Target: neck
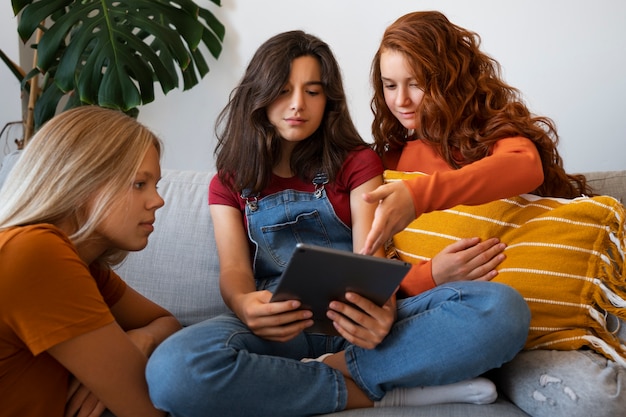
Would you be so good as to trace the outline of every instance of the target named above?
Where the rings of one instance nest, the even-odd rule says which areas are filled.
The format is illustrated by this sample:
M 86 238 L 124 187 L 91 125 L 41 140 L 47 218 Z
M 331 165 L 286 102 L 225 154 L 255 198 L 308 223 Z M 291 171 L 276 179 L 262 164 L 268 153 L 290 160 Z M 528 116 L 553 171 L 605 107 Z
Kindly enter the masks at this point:
M 290 165 L 292 152 L 296 144 L 295 143 L 283 140 L 281 148 L 280 160 L 273 166 L 272 172 L 279 177 L 288 178 L 292 177 L 295 174 L 292 170 Z
M 273 167 L 272 172 L 276 175 L 283 178 L 289 178 L 294 176 L 294 172 L 292 171 L 288 160 L 286 163 L 281 161 L 281 162 Z
M 89 240 L 80 244 L 74 244 L 78 253 L 80 258 L 88 265 L 92 263 L 106 250 L 102 244 L 96 239 L 89 239 Z M 73 221 L 69 219 L 67 219 L 56 224 L 56 226 L 64 232 L 68 237 L 75 233 L 77 227 Z

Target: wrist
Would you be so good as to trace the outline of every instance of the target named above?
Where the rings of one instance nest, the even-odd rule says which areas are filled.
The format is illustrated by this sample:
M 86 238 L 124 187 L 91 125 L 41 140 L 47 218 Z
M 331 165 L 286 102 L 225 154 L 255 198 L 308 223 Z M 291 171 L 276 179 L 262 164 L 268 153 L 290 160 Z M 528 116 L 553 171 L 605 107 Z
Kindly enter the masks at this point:
M 136 329 L 130 330 L 127 333 L 133 344 L 148 358 L 157 345 L 156 339 L 152 333 L 143 328 Z

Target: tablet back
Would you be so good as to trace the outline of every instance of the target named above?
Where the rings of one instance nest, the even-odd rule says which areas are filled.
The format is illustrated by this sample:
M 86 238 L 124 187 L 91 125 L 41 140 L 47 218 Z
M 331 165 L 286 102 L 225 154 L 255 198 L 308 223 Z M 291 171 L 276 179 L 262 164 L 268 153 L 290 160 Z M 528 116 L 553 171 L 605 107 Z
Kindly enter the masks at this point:
M 272 301 L 280 301 L 296 299 L 302 302 L 302 309 L 312 310 L 315 324 L 306 330 L 309 332 L 337 334 L 326 314 L 330 301 L 335 300 L 346 302 L 344 295 L 347 290 L 361 295 L 382 306 L 394 292 L 412 265 L 402 261 L 357 254 L 351 252 L 299 243 L 296 247 L 273 295 Z

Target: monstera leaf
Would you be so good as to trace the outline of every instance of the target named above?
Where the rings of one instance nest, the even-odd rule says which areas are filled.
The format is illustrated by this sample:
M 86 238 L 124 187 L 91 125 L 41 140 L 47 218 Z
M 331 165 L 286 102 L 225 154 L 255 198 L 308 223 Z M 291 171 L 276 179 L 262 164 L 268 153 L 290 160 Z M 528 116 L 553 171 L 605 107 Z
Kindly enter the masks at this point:
M 186 90 L 196 85 L 210 70 L 201 47 L 202 43 L 215 59 L 220 55 L 225 28 L 208 9 L 199 6 L 191 0 L 12 0 L 14 14 L 21 13 L 18 28 L 19 35 L 25 42 L 39 29 L 43 32 L 34 46 L 37 52 L 36 68 L 27 73 L 21 84 L 26 88 L 29 79 L 43 74 L 42 91 L 35 105 L 35 129 L 54 115 L 60 100 L 68 95 L 66 109 L 88 103 L 136 114 L 138 106 L 153 101 L 155 97 L 154 87 L 157 82 L 165 94 L 181 85 Z M 221 0 L 207 0 L 219 6 Z

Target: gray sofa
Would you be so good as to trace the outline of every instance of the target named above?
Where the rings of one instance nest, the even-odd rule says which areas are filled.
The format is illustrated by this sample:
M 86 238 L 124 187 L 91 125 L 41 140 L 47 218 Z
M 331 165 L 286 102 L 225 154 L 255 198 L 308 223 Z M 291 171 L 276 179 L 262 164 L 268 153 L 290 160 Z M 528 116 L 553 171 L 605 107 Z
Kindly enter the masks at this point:
M 155 229 L 145 250 L 132 254 L 116 269 L 131 286 L 172 312 L 186 326 L 227 311 L 220 296 L 218 284 L 219 270 L 218 259 L 207 200 L 208 185 L 213 173 L 169 170 L 164 170 L 159 189 L 166 205 L 158 211 Z M 488 417 L 513 417 L 517 416 L 552 417 L 556 416 L 583 417 L 615 416 L 623 415 L 625 408 L 616 401 L 626 396 L 626 371 L 592 354 L 584 355 L 579 352 L 557 352 L 539 351 L 540 363 L 533 359 L 534 352 L 524 352 L 501 372 L 497 371 L 491 375 L 496 382 L 500 395 L 496 402 L 488 405 L 448 404 L 403 408 L 379 408 L 345 411 L 331 415 L 339 417 L 389 416 Z M 586 369 L 590 366 L 597 368 L 597 373 L 588 373 L 589 399 L 582 392 L 577 393 L 580 401 L 597 402 L 597 412 L 590 413 L 573 402 L 571 407 L 562 407 L 558 401 L 542 401 L 530 382 L 548 375 L 557 379 L 578 378 L 577 374 L 569 375 L 569 370 Z M 590 183 L 598 193 L 611 195 L 626 202 L 626 171 L 587 173 Z M 10 154 L 0 169 L 0 187 L 16 156 Z M 547 398 L 551 395 L 558 396 L 564 393 L 544 391 L 541 395 Z M 577 362 L 589 357 L 592 361 L 580 368 Z M 563 390 L 553 383 L 548 389 Z M 513 398 L 520 408 L 508 399 Z M 600 393 L 593 390 L 602 387 Z
M 145 250 L 131 254 L 119 268 L 119 273 L 135 288 L 174 313 L 185 326 L 223 312 L 227 309 L 220 296 L 218 284 L 219 271 L 218 258 L 214 240 L 212 224 L 207 201 L 208 185 L 213 173 L 184 171 L 164 170 L 159 189 L 166 204 L 157 214 L 155 229 Z M 528 414 L 508 400 L 502 390 L 496 403 L 487 405 L 449 404 L 407 408 L 381 408 L 346 411 L 332 415 L 337 417 L 386 416 L 490 417 L 528 416 Z M 622 200 L 626 199 L 626 171 L 589 173 L 588 178 L 594 188 L 599 193 L 612 195 Z M 535 417 L 553 417 L 562 414 L 553 409 L 554 405 L 538 409 Z M 621 372 L 607 376 L 614 379 L 616 384 L 626 383 L 626 375 Z M 493 379 L 503 379 L 502 385 L 511 385 L 511 375 L 502 376 L 494 374 Z M 606 364 L 600 364 L 599 378 L 607 378 Z M 609 399 L 598 398 L 598 406 L 607 408 Z M 569 359 L 557 366 L 570 367 Z M 508 390 L 513 394 L 523 396 L 527 393 Z M 592 383 L 596 386 L 608 385 L 605 381 Z M 525 367 L 521 370 L 512 367 L 512 372 L 523 373 Z M 561 409 L 569 416 L 574 417 L 571 410 Z M 561 375 L 557 369 L 551 371 L 551 375 Z M 532 405 L 527 405 L 527 411 L 535 411 Z M 608 413 L 601 415 L 614 416 L 620 415 Z M 528 374 L 527 378 L 534 378 L 535 374 Z

